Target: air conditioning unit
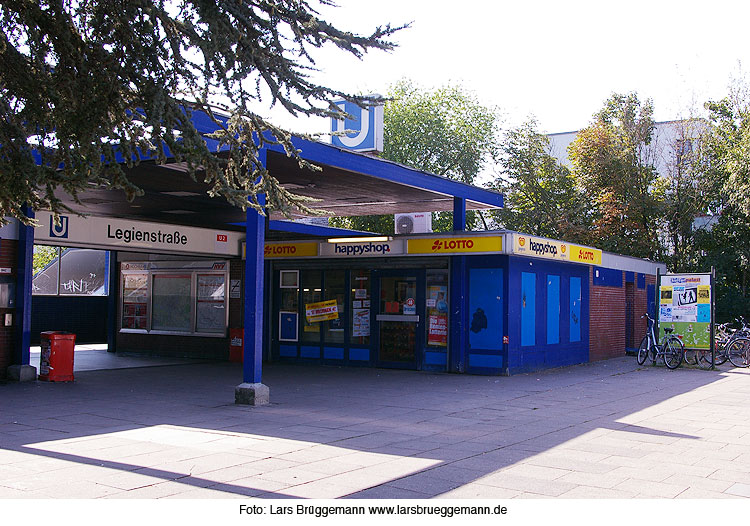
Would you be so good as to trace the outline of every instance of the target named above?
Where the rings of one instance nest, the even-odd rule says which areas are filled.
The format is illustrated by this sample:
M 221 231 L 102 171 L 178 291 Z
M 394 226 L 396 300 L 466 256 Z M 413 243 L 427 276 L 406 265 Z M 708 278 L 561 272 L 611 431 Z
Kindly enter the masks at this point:
M 395 214 L 395 234 L 431 233 L 432 229 L 431 212 L 425 212 L 423 213 Z

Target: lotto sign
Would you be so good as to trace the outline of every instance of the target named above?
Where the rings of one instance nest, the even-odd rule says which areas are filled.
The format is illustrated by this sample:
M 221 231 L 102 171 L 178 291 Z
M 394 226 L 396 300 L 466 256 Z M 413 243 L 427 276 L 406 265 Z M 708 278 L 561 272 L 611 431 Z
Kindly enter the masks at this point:
M 264 249 L 264 258 L 278 258 L 301 257 L 309 257 L 318 255 L 318 243 L 266 243 Z
M 409 239 L 407 242 L 407 253 L 412 254 L 439 254 L 462 253 L 494 252 L 498 253 L 502 252 L 502 236 L 477 236 L 475 237 L 461 237 L 431 238 Z
M 338 319 L 338 309 L 336 300 L 329 300 L 327 301 L 305 304 L 307 322 L 312 323 Z

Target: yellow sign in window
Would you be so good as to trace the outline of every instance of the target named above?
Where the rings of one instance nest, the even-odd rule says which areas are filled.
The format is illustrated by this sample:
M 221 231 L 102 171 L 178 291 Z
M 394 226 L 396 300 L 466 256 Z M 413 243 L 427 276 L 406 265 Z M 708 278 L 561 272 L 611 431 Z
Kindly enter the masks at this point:
M 338 319 L 338 307 L 336 299 L 307 304 L 305 306 L 307 323 L 312 323 Z

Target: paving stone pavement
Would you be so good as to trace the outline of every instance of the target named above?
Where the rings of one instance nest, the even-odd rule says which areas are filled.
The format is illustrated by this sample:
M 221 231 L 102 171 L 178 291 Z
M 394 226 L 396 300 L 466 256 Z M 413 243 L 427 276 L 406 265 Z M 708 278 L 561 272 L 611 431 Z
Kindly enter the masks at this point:
M 272 364 L 264 367 L 264 381 L 271 389 L 271 405 L 260 407 L 236 406 L 233 402 L 234 387 L 241 382 L 241 366 L 227 363 L 194 363 L 125 369 L 79 371 L 75 383 L 0 384 L 0 498 L 194 499 L 199 498 L 532 498 L 750 498 L 750 371 L 738 369 L 712 371 L 684 368 L 638 367 L 630 357 L 511 377 L 490 377 L 376 369 L 326 367 Z

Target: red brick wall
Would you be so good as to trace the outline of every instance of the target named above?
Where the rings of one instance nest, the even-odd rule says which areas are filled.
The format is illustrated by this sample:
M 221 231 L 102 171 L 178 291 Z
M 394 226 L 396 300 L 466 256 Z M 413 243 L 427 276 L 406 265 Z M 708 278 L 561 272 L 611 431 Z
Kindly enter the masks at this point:
M 6 309 L 0 308 L 0 378 L 5 378 L 7 369 L 12 363 L 14 348 L 14 326 L 6 327 L 4 323 L 5 313 L 15 313 L 15 309 Z M 0 239 L 0 267 L 7 268 L 11 268 L 12 272 L 11 277 L 16 280 L 17 248 L 18 243 L 16 240 Z
M 590 332 L 589 361 L 596 361 L 625 355 L 625 328 L 626 324 L 624 274 L 621 288 L 593 286 L 593 267 L 589 268 L 590 310 Z
M 590 295 L 590 342 L 589 361 L 596 361 L 625 355 L 626 333 L 626 311 L 625 272 L 623 271 L 623 287 L 602 287 L 593 285 L 593 267 L 590 267 L 589 277 Z M 640 318 L 647 310 L 648 303 L 647 288 L 641 289 L 637 288 L 637 273 L 634 285 L 634 334 L 633 343 L 636 347 L 646 331 L 646 320 Z M 645 275 L 646 285 L 655 284 L 656 278 L 652 275 Z

